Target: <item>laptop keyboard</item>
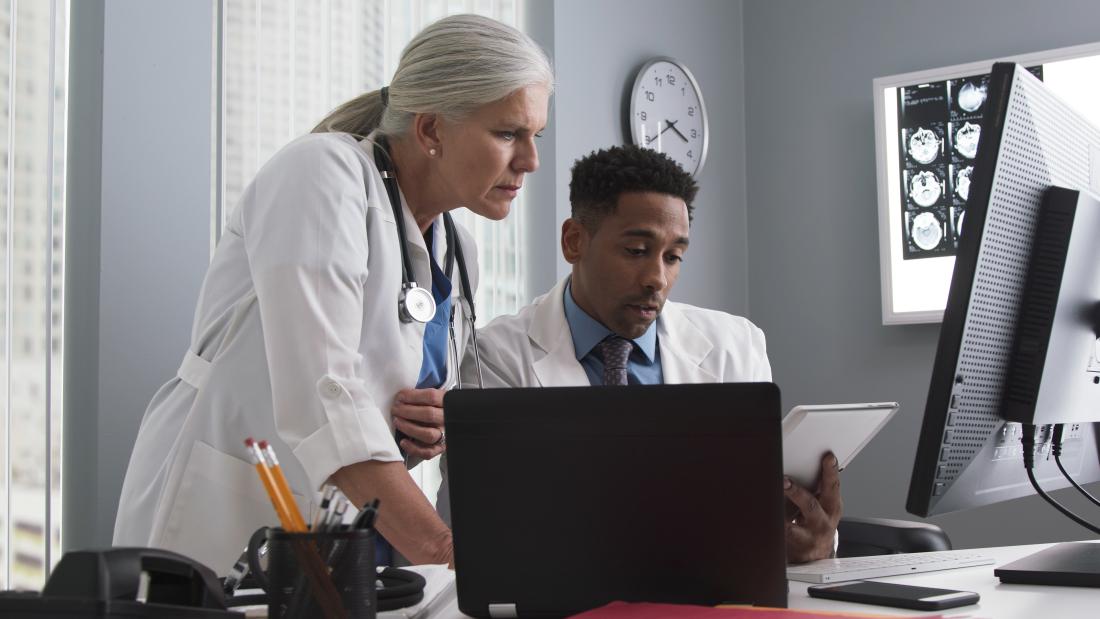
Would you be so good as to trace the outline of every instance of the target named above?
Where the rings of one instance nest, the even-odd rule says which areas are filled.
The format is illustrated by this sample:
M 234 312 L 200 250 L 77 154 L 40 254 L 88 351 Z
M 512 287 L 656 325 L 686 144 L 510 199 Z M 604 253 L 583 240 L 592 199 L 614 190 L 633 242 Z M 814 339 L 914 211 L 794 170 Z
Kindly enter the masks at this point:
M 883 577 L 986 565 L 991 565 L 995 562 L 991 557 L 972 550 L 953 550 L 944 551 L 828 559 L 787 567 L 787 579 L 817 584 Z

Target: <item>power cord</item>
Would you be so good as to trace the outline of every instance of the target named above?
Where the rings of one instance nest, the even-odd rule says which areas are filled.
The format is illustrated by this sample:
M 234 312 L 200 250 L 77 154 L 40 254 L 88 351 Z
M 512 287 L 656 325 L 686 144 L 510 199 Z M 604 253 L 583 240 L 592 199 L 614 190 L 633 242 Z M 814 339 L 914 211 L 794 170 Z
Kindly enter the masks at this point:
M 1024 424 L 1022 441 L 1024 465 L 1029 479 L 1037 494 L 1066 516 L 1075 522 L 1095 533 L 1100 534 L 1100 528 L 1077 515 L 1045 493 L 1039 485 L 1034 475 L 1034 469 L 1035 424 Z
M 1100 506 L 1100 501 L 1076 482 L 1066 470 L 1063 465 L 1060 459 L 1062 448 L 1062 442 L 1064 431 L 1064 424 L 1057 424 L 1052 435 L 1052 444 L 1051 451 L 1054 456 L 1055 461 L 1059 469 L 1072 486 L 1095 505 Z

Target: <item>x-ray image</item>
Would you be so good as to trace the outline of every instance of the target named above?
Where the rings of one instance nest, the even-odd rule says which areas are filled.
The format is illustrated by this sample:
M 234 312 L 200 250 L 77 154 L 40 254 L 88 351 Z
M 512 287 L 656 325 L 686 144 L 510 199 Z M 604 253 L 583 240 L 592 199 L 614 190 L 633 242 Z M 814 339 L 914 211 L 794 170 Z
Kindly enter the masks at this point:
M 972 165 L 964 166 L 951 166 L 953 183 L 953 190 L 956 203 L 965 203 L 969 196 L 970 180 L 973 169 Z
M 953 80 L 949 80 L 950 84 L 949 93 L 950 102 L 949 109 L 949 120 L 974 120 L 980 123 L 988 93 L 988 75 L 982 75 Z
M 939 131 L 935 128 L 919 127 L 909 132 L 907 143 L 909 156 L 919 164 L 930 164 L 936 161 L 943 149 L 943 140 Z
M 931 168 L 917 171 L 906 171 L 910 200 L 918 206 L 927 208 L 936 205 L 944 193 L 945 183 Z
M 948 123 L 949 129 L 949 134 L 952 138 L 953 150 L 967 160 L 972 160 L 976 157 L 981 128 L 979 122 L 964 121 L 960 124 L 954 123 Z
M 987 93 L 987 88 L 986 84 L 976 84 L 973 82 L 965 82 L 958 91 L 956 100 L 959 107 L 965 112 L 972 113 L 978 111 L 985 102 Z
M 962 231 L 965 213 L 965 209 L 960 207 L 955 207 L 951 209 L 952 223 L 952 230 L 955 240 L 955 245 L 957 246 L 959 237 Z
M 933 209 L 907 213 L 906 222 L 906 239 L 913 250 L 938 255 L 945 255 L 946 250 L 953 249 L 948 242 L 948 229 L 947 214 L 943 208 Z
M 903 260 L 955 255 L 974 168 L 981 144 L 981 127 L 988 97 L 988 73 L 898 88 L 899 173 L 902 180 L 901 193 L 904 231 Z M 1030 67 L 1029 71 L 1042 80 L 1042 67 Z

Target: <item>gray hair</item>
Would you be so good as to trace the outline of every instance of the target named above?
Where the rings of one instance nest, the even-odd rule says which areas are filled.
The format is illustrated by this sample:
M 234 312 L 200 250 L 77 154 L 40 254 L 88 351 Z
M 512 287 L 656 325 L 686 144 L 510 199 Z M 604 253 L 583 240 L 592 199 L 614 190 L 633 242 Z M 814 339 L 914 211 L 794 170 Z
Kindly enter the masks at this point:
M 384 105 L 379 90 L 366 93 L 339 106 L 314 128 L 313 132 L 346 132 L 363 138 L 377 128 L 384 136 L 404 135 L 416 113 L 434 113 L 451 120 L 460 120 L 481 106 L 497 101 L 524 87 L 538 85 L 553 89 L 553 74 L 548 57 L 532 39 L 516 29 L 489 18 L 473 15 L 455 15 L 438 20 L 421 31 L 404 49 L 393 79 L 388 88 L 388 105 Z

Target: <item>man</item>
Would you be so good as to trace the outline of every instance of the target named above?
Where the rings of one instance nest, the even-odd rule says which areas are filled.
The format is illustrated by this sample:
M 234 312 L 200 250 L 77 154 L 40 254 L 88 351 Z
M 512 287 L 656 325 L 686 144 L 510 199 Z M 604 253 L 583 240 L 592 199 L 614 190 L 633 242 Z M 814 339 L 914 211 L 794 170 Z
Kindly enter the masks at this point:
M 573 215 L 562 224 L 561 245 L 564 257 L 572 266 L 571 276 L 513 316 L 500 317 L 479 331 L 479 348 L 486 387 L 506 387 L 771 381 L 771 372 L 762 331 L 746 319 L 729 314 L 666 301 L 680 271 L 688 245 L 693 200 L 698 189 L 693 179 L 668 157 L 647 149 L 628 146 L 597 151 L 575 163 L 569 191 Z M 842 506 L 835 458 L 830 454 L 823 459 L 820 487 L 815 493 L 785 479 L 785 494 L 795 509 L 787 523 L 788 561 L 802 562 L 831 556 Z M 477 376 L 469 354 L 462 376 Z

